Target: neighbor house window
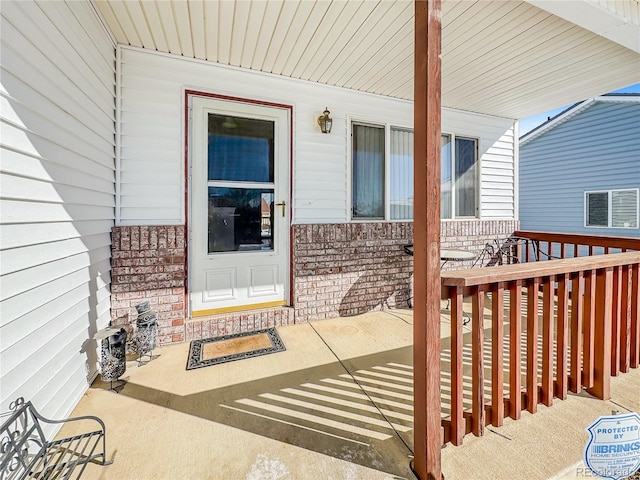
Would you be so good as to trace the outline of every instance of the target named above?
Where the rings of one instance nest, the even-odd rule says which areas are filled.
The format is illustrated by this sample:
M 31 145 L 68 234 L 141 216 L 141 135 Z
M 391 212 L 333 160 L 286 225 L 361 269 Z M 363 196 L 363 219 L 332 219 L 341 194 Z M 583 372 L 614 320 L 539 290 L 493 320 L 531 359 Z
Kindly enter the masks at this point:
M 478 140 L 472 138 L 443 134 L 441 138 L 441 219 L 449 219 L 463 217 L 477 217 L 477 199 L 478 177 L 477 167 L 478 153 Z
M 413 220 L 413 159 L 414 155 L 413 146 L 414 135 L 411 129 L 389 126 L 352 123 L 352 219 L 401 220 Z M 461 217 L 475 217 L 477 213 L 477 185 L 478 181 L 477 164 L 477 139 L 446 134 L 441 136 L 441 218 L 446 219 Z
M 629 189 L 625 190 L 614 190 L 585 192 L 585 226 L 590 227 L 619 228 L 638 228 L 638 212 L 639 198 L 638 189 Z

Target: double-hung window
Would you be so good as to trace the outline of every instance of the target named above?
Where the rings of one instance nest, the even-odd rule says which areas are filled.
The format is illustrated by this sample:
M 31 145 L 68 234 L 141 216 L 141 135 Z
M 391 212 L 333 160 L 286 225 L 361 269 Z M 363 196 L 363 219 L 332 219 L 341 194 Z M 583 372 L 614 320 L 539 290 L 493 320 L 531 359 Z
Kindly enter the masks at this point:
M 413 132 L 409 129 L 390 126 L 352 123 L 352 219 L 387 220 L 413 220 Z
M 352 218 L 358 220 L 413 220 L 413 130 L 392 126 L 368 124 L 353 122 L 352 130 Z M 441 218 L 446 219 L 477 216 L 478 168 L 478 139 L 443 134 L 441 145 L 441 175 L 442 179 L 441 204 Z
M 386 130 L 384 126 L 361 124 L 353 123 L 352 128 L 352 218 L 357 219 L 385 219 L 385 163 L 386 150 L 385 145 Z
M 478 213 L 478 200 L 477 196 L 478 188 L 478 140 L 473 138 L 443 134 L 441 138 L 441 219 L 448 219 L 466 217 L 476 217 Z
M 585 192 L 585 227 L 591 227 L 616 228 L 638 228 L 639 202 L 639 189 L 626 189 L 619 190 L 591 191 Z

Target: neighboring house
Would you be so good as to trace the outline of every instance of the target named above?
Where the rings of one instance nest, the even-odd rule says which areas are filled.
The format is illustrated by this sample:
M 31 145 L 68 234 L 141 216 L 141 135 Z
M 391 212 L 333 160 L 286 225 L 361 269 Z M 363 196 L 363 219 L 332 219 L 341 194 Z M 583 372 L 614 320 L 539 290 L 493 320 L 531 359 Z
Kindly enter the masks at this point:
M 19 394 L 34 401 L 48 418 L 66 416 L 97 374 L 95 332 L 110 323 L 130 323 L 138 303 L 148 299 L 159 316 L 159 342 L 163 344 L 361 312 L 384 305 L 405 305 L 413 263 L 401 246 L 412 243 L 413 2 L 359 2 L 175 2 L 31 1 L 2 1 L 1 321 L 0 325 L 1 411 Z M 544 2 L 448 2 L 443 2 L 442 175 L 442 246 L 476 249 L 517 229 L 517 118 L 638 81 L 639 48 L 634 46 L 636 29 L 616 31 L 616 38 L 588 29 L 588 20 L 604 15 L 587 1 L 557 16 Z M 334 124 L 330 134 L 320 132 L 317 120 L 327 106 Z M 601 73 L 574 84 L 587 67 L 575 58 L 588 58 L 588 69 Z
M 548 231 L 598 235 L 610 235 L 640 237 L 640 94 L 610 94 L 592 98 L 574 105 L 520 138 L 520 221 L 522 230 Z

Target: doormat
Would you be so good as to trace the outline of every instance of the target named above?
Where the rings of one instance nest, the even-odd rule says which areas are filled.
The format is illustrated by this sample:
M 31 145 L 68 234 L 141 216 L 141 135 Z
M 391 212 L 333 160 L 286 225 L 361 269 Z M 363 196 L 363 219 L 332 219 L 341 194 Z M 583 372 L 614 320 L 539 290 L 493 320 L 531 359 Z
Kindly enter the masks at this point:
M 187 370 L 201 368 L 213 365 L 285 351 L 286 348 L 275 328 L 269 328 L 260 331 L 228 335 L 221 337 L 193 340 L 190 345 Z

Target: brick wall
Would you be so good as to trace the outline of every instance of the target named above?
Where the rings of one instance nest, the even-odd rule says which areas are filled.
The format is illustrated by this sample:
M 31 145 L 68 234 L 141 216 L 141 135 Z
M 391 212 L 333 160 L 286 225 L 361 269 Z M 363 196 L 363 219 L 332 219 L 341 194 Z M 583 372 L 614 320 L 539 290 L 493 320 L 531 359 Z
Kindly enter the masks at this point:
M 137 314 L 134 306 L 144 301 L 149 301 L 152 308 L 158 315 L 158 344 L 165 344 L 185 341 L 185 230 L 183 226 L 120 226 L 112 228 L 111 320 L 113 325 L 129 325 L 136 322 Z
M 319 319 L 352 315 L 386 307 L 407 307 L 413 268 L 413 258 L 404 253 L 403 246 L 413 242 L 413 223 L 409 222 L 360 223 L 293 225 L 293 314 L 281 309 L 268 309 L 260 313 L 260 321 L 253 324 L 256 330 L 266 325 L 281 325 Z M 147 299 L 159 316 L 158 344 L 179 342 L 208 335 L 215 336 L 251 330 L 248 321 L 256 312 L 215 316 L 190 320 L 188 336 L 185 330 L 186 307 L 185 302 L 185 243 L 183 226 L 119 226 L 112 229 L 112 251 L 111 316 L 113 325 L 132 324 L 138 316 L 134 306 Z M 486 243 L 507 237 L 519 228 L 518 221 L 494 220 L 442 221 L 441 234 L 442 248 L 461 248 L 479 253 Z M 444 268 L 466 268 L 472 262 L 448 264 Z
M 413 222 L 384 223 L 362 223 L 295 225 L 293 229 L 293 269 L 294 283 L 293 298 L 296 317 L 296 322 L 356 314 L 384 307 L 406 306 L 410 290 L 410 280 L 412 269 L 412 258 L 403 252 L 403 245 L 413 241 Z
M 410 292 L 410 285 L 413 266 L 412 258 L 404 253 L 403 246 L 413 242 L 413 222 L 408 222 L 366 223 L 298 225 L 293 226 L 293 266 L 294 282 L 293 297 L 296 322 L 357 314 L 385 307 L 406 307 Z M 443 221 L 441 229 L 441 248 L 460 248 L 480 253 L 486 243 L 511 235 L 518 227 L 518 221 L 501 221 L 470 220 L 466 221 Z M 470 266 L 471 262 L 445 265 L 445 268 L 464 268 Z
M 519 221 L 515 220 L 457 220 L 455 221 L 443 221 L 441 224 L 441 248 L 454 248 L 468 250 L 479 254 L 484 248 L 487 243 L 494 245 L 496 240 L 505 239 L 519 229 Z M 470 267 L 473 262 L 460 262 L 445 265 L 443 269 L 453 269 L 466 268 Z M 489 258 L 485 258 L 485 265 L 489 260 Z

